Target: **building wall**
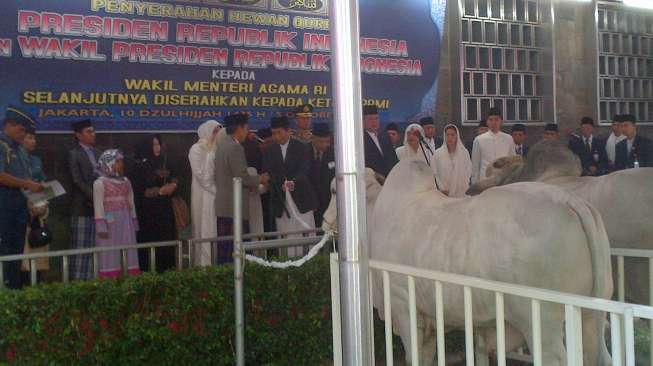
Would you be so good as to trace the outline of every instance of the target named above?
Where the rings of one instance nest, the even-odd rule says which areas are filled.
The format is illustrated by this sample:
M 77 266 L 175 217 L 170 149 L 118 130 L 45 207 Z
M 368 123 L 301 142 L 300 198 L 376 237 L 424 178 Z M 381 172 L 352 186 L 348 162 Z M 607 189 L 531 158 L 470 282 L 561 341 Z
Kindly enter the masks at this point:
M 581 118 L 588 115 L 598 121 L 597 94 L 597 81 L 596 40 L 594 4 L 590 2 L 554 0 L 554 38 L 556 97 L 556 116 L 560 131 L 564 135 L 564 130 L 577 129 Z M 440 130 L 448 122 L 459 124 L 461 119 L 460 90 L 460 58 L 459 49 L 460 39 L 458 7 L 458 0 L 449 0 L 441 56 L 439 94 L 436 109 L 436 117 Z M 534 143 L 539 139 L 543 130 L 542 126 L 527 127 L 529 143 Z M 646 135 L 653 136 L 653 127 L 640 126 L 639 130 Z M 471 138 L 474 127 L 464 127 L 462 134 L 467 138 Z M 608 135 L 609 127 L 599 127 L 599 134 Z

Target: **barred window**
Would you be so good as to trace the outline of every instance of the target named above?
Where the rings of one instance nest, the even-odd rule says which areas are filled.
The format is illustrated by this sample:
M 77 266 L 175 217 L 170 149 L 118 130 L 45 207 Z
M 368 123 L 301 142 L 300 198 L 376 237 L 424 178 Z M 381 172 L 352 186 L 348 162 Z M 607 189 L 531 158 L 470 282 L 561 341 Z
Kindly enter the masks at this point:
M 600 124 L 610 124 L 614 116 L 618 114 L 631 114 L 636 116 L 639 122 L 647 124 L 653 124 L 653 11 L 635 8 L 627 8 L 616 1 L 612 3 L 597 3 L 598 64 L 599 112 Z
M 475 124 L 486 116 L 489 109 L 493 107 L 501 110 L 506 122 L 511 123 L 541 124 L 555 121 L 554 104 L 552 34 L 552 10 L 550 0 L 460 0 L 462 12 L 460 20 L 461 33 L 461 86 L 462 119 L 464 124 Z

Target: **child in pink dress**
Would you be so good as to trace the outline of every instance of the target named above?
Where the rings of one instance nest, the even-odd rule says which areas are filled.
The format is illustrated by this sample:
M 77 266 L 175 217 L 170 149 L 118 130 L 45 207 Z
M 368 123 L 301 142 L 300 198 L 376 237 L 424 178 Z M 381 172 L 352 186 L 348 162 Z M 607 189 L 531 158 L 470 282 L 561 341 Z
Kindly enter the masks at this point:
M 96 242 L 99 247 L 108 247 L 135 244 L 138 225 L 133 196 L 133 192 L 130 181 L 124 175 L 123 154 L 118 150 L 106 150 L 97 161 L 101 175 L 94 183 L 93 188 L 96 231 Z M 100 278 L 116 278 L 122 274 L 121 259 L 121 251 L 108 251 L 99 254 L 100 264 Z M 139 268 L 137 250 L 132 248 L 128 252 L 128 275 L 135 275 L 141 272 Z

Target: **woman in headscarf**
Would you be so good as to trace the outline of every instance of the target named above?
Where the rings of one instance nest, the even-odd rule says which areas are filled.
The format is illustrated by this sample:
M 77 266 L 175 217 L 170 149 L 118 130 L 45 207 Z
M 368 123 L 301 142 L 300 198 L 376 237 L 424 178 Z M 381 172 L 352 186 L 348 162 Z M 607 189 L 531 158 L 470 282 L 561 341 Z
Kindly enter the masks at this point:
M 425 153 L 428 154 L 428 151 L 422 150 L 422 146 L 420 146 L 420 136 L 424 138 L 425 134 L 423 128 L 418 124 L 410 124 L 405 131 L 403 146 L 396 148 L 396 154 L 400 161 L 409 159 L 416 160 L 421 160 L 426 162 Z
M 214 161 L 217 136 L 223 125 L 214 120 L 209 120 L 202 124 L 198 130 L 199 141 L 191 147 L 188 157 L 190 162 L 192 173 L 191 200 L 191 218 L 194 238 L 212 238 L 217 236 L 217 226 L 215 211 L 215 196 L 216 190 L 214 172 Z M 203 243 L 193 247 L 193 260 L 195 265 L 204 266 L 211 265 L 211 243 Z
M 118 150 L 112 149 L 104 152 L 98 160 L 98 166 L 101 176 L 94 182 L 93 192 L 96 232 L 96 242 L 98 247 L 106 247 L 135 244 L 138 224 L 134 201 L 134 197 L 130 181 L 124 175 L 124 155 Z M 121 251 L 112 251 L 99 253 L 100 266 L 99 271 L 100 278 L 116 278 L 122 274 L 121 257 Z M 131 248 L 128 252 L 128 272 L 131 276 L 140 273 L 137 250 Z
M 451 197 L 464 197 L 469 186 L 472 169 L 472 165 L 469 154 L 462 141 L 458 128 L 452 124 L 448 124 L 443 131 L 445 143 L 435 151 L 432 165 L 439 188 L 443 193 Z
M 173 171 L 169 168 L 165 146 L 160 135 L 153 135 L 138 146 L 135 159 L 133 178 L 137 209 L 140 226 L 138 237 L 138 243 L 169 241 L 177 240 L 178 236 L 172 203 L 172 198 L 175 194 L 177 189 L 177 180 Z M 156 247 L 156 271 L 162 272 L 175 267 L 175 247 Z M 140 250 L 139 257 L 141 268 L 149 268 L 148 255 L 148 250 Z

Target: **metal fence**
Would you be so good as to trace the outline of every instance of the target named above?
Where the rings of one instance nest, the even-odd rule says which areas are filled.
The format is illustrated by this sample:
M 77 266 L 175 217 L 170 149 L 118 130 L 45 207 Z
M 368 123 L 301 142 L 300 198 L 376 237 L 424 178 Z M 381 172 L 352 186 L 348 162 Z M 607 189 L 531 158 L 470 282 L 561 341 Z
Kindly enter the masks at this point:
M 156 248 L 165 247 L 176 247 L 176 263 L 177 269 L 189 268 L 195 266 L 193 259 L 194 246 L 205 243 L 216 243 L 234 240 L 234 235 L 210 238 L 196 238 L 185 240 L 146 243 L 107 247 L 96 247 L 43 252 L 35 253 L 0 256 L 0 287 L 4 287 L 3 268 L 5 263 L 16 261 L 28 261 L 31 286 L 38 283 L 36 260 L 44 258 L 53 259 L 58 259 L 62 260 L 61 273 L 61 280 L 66 283 L 70 281 L 69 269 L 70 257 L 77 255 L 92 255 L 92 265 L 94 278 L 99 278 L 99 253 L 119 251 L 121 255 L 121 267 L 123 275 L 127 275 L 127 250 L 144 249 L 149 250 L 149 266 L 150 272 L 155 272 L 156 264 Z M 276 249 L 293 246 L 305 246 L 316 243 L 320 238 L 313 236 L 322 232 L 318 229 L 300 231 L 255 233 L 243 235 L 243 240 L 250 240 L 257 239 L 257 241 L 244 242 L 244 251 L 250 251 Z M 287 236 L 304 235 L 309 235 L 314 234 L 309 237 L 290 239 L 282 239 Z M 211 245 L 211 258 L 215 257 L 215 247 Z M 280 239 L 263 240 L 267 238 L 278 238 Z
M 653 250 L 630 249 L 614 248 L 610 250 L 612 257 L 616 257 L 617 261 L 617 273 L 615 274 L 617 279 L 617 299 L 621 302 L 625 302 L 626 296 L 626 289 L 625 262 L 625 258 L 631 258 L 648 259 L 648 283 L 649 295 L 648 304 L 653 307 Z M 649 335 L 650 365 L 653 365 L 653 320 L 649 320 L 649 326 L 651 330 L 651 334 Z
M 411 364 L 420 365 L 417 335 L 417 312 L 415 296 L 415 279 L 432 281 L 435 291 L 436 317 L 437 365 L 445 366 L 444 325 L 443 284 L 463 287 L 464 300 L 465 348 L 467 366 L 474 365 L 474 346 L 472 314 L 472 289 L 489 291 L 495 294 L 496 316 L 497 360 L 499 365 L 506 365 L 506 351 L 504 317 L 504 296 L 509 295 L 529 299 L 531 303 L 531 318 L 533 330 L 533 338 L 532 361 L 537 366 L 542 366 L 541 303 L 546 302 L 564 305 L 565 317 L 565 326 L 564 330 L 568 365 L 583 365 L 581 308 L 609 313 L 613 365 L 635 366 L 634 318 L 653 320 L 653 307 L 625 303 L 576 295 L 476 278 L 462 275 L 426 270 L 401 265 L 369 260 L 370 271 L 380 271 L 383 279 L 386 355 L 386 365 L 393 366 L 392 337 L 392 316 L 390 285 L 390 273 L 406 276 L 406 286 L 409 297 L 409 314 L 393 314 L 397 316 L 408 316 L 410 323 L 410 334 Z M 331 263 L 334 350 L 334 365 L 342 365 L 342 346 L 340 336 L 340 311 L 338 283 L 337 256 L 332 254 Z

